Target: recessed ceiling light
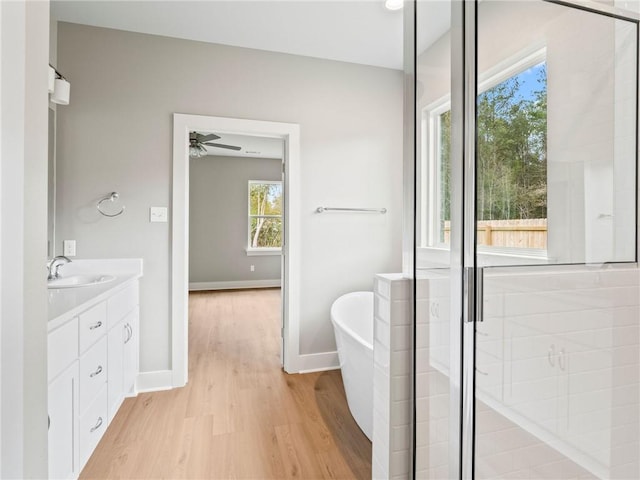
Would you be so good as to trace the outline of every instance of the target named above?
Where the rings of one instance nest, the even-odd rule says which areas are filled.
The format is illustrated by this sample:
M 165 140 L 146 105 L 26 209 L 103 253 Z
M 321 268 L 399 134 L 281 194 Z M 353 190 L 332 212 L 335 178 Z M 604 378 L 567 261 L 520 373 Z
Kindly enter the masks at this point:
M 393 11 L 402 9 L 403 7 L 404 0 L 385 0 L 385 6 L 388 10 L 392 10 Z

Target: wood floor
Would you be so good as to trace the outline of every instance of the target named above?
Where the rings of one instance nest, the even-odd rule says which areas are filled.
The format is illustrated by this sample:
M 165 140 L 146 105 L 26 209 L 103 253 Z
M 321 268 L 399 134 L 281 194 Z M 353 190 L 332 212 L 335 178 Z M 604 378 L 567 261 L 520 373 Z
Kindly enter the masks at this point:
M 146 393 L 126 400 L 82 473 L 81 478 L 115 478 L 322 479 L 371 479 L 371 444 L 357 426 L 349 413 L 339 371 L 334 371 L 300 375 L 288 375 L 282 372 L 279 362 L 279 335 L 280 289 L 191 293 L 189 301 L 189 384 L 183 388 L 162 392 Z

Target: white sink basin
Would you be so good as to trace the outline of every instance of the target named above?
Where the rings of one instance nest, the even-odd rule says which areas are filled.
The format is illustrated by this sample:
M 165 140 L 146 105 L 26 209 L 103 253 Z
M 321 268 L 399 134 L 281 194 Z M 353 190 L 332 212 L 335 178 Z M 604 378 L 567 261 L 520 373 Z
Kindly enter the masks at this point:
M 48 281 L 48 289 L 73 288 L 96 285 L 113 281 L 116 277 L 112 275 L 70 275 L 72 276 L 62 277 Z

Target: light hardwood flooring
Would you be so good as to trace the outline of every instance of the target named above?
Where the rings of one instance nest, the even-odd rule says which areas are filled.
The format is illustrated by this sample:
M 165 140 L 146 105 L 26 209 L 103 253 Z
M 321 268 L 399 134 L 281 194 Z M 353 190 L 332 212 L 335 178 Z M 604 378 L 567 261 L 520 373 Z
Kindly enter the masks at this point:
M 191 293 L 189 300 L 189 383 L 183 388 L 161 392 L 145 393 L 126 400 L 81 474 L 81 478 L 111 478 L 326 479 L 371 479 L 371 444 L 357 426 L 349 413 L 339 371 L 294 375 L 284 374 L 279 363 L 280 289 L 256 290 Z

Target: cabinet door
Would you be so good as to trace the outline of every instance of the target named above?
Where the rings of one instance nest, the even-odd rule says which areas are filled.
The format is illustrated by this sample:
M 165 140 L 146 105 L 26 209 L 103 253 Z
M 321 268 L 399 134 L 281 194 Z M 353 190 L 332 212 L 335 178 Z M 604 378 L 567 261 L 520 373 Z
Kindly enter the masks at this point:
M 533 315 L 513 320 L 505 320 L 504 400 L 511 410 L 528 421 L 527 429 L 541 428 L 550 432 L 556 432 L 558 424 L 559 379 L 561 371 L 558 365 L 558 356 L 562 343 L 558 337 L 552 333 L 536 328 L 543 323 L 546 317 L 539 315 Z
M 111 422 L 120 406 L 124 398 L 124 387 L 123 376 L 124 368 L 123 364 L 124 352 L 124 342 L 127 337 L 127 330 L 125 326 L 125 322 L 122 321 L 110 330 L 108 334 L 108 421 Z
M 49 477 L 57 479 L 78 478 L 78 430 L 77 417 L 79 366 L 76 361 L 54 381 L 49 384 L 48 393 L 48 403 L 49 425 L 48 435 L 49 457 Z
M 138 282 L 136 281 L 113 295 L 107 302 L 107 312 L 109 329 L 121 321 L 124 317 L 135 309 L 138 304 L 138 300 L 139 296 L 138 291 Z
M 124 323 L 129 335 L 125 336 L 124 351 L 124 392 L 125 396 L 135 394 L 135 383 L 138 371 L 139 332 L 139 328 L 138 324 L 139 314 L 138 307 L 125 318 Z

